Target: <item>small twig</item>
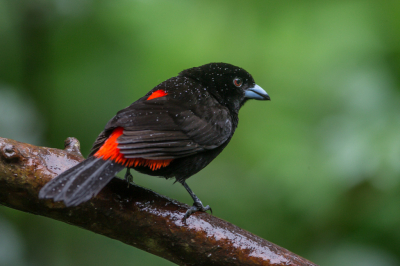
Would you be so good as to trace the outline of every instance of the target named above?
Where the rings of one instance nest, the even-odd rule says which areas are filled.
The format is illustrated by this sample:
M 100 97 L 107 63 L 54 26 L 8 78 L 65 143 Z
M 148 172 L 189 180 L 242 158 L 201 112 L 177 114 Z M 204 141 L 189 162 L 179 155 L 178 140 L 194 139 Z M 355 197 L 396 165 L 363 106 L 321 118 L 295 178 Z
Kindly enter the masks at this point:
M 113 238 L 181 265 L 316 265 L 293 253 L 216 217 L 206 213 L 195 213 L 187 219 L 186 225 L 182 223 L 182 219 L 189 206 L 172 200 L 146 189 L 133 185 L 127 188 L 125 181 L 115 178 L 94 198 L 76 207 L 67 208 L 61 203 L 55 203 L 49 200 L 39 200 L 38 195 L 40 188 L 51 179 L 84 159 L 79 150 L 79 142 L 73 138 L 66 139 L 66 150 L 33 146 L 8 139 L 0 138 L 0 204 L 19 210 L 56 219 Z

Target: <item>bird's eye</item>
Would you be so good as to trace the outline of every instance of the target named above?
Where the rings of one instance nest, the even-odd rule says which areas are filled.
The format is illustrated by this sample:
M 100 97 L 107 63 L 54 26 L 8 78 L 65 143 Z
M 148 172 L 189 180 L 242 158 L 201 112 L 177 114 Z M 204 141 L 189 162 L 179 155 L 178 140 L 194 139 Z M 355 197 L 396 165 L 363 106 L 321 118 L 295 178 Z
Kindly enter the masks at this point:
M 241 87 L 243 83 L 242 79 L 240 78 L 234 78 L 233 83 L 236 87 Z

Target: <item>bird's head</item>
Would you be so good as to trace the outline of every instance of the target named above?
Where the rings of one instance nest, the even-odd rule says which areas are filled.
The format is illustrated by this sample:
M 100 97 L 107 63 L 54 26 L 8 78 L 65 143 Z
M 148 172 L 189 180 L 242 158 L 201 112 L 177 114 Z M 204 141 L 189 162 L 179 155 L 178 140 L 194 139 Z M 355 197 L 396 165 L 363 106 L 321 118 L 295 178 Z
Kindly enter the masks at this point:
M 241 68 L 225 63 L 210 63 L 202 66 L 192 68 L 182 71 L 179 75 L 194 79 L 201 83 L 207 90 L 213 96 L 222 104 L 233 110 L 238 111 L 248 99 L 265 100 L 270 100 L 269 95 L 260 86 L 256 84 L 252 76 L 248 72 Z

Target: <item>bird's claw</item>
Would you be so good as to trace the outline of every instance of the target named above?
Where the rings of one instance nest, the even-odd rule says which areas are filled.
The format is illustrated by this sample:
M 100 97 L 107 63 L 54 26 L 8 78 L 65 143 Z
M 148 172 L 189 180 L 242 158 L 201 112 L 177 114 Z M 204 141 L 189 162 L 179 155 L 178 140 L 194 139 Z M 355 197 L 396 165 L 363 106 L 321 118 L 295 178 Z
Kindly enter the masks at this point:
M 198 211 L 207 212 L 209 209 L 212 214 L 212 210 L 210 206 L 208 205 L 204 207 L 201 202 L 194 202 L 193 206 L 190 207 L 190 208 L 185 214 L 183 218 L 184 223 L 188 217 L 192 214 Z

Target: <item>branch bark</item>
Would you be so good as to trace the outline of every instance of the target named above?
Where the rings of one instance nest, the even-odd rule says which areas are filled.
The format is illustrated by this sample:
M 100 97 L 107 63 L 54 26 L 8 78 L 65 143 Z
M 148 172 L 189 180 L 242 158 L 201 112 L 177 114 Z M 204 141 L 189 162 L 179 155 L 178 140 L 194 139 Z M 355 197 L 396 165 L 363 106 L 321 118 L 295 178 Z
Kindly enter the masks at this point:
M 0 138 L 0 204 L 22 211 L 53 218 L 118 240 L 166 259 L 180 265 L 288 265 L 296 266 L 316 265 L 287 250 L 207 213 L 196 213 L 189 217 L 184 225 L 182 218 L 189 206 L 170 199 L 138 186 L 132 186 L 128 188 L 125 181 L 115 178 L 94 198 L 76 207 L 67 208 L 61 203 L 38 199 L 38 192 L 44 184 L 56 176 L 84 159 L 79 150 L 79 142 L 73 138 L 68 138 L 65 143 L 65 150 L 35 146 L 15 141 L 10 139 Z

